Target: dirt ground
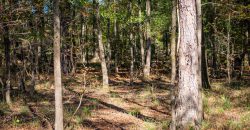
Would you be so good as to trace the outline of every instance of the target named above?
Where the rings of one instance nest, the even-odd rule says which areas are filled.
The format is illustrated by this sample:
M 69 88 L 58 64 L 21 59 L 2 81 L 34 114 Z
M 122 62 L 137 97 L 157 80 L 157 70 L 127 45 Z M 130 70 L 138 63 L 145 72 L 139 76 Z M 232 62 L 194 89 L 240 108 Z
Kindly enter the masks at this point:
M 64 104 L 64 125 L 66 129 L 79 130 L 167 130 L 171 121 L 170 96 L 170 86 L 169 77 L 162 75 L 153 75 L 149 81 L 143 81 L 139 78 L 135 78 L 134 82 L 131 86 L 130 80 L 125 73 L 110 76 L 110 87 L 101 87 L 101 80 L 100 73 L 93 70 L 86 71 L 82 70 L 73 75 L 63 76 L 64 92 L 63 100 Z M 250 84 L 248 80 L 236 81 L 228 85 L 222 81 L 213 82 L 212 86 L 212 90 L 204 90 L 203 96 L 204 115 L 205 119 L 202 124 L 202 129 L 250 129 Z M 27 130 L 36 129 L 41 130 L 53 128 L 54 116 L 54 98 L 53 77 L 40 76 L 40 81 L 36 86 L 36 93 L 32 95 L 26 95 L 15 92 L 14 103 L 12 107 L 8 107 L 5 103 L 1 102 L 0 107 L 0 129 L 7 130 Z

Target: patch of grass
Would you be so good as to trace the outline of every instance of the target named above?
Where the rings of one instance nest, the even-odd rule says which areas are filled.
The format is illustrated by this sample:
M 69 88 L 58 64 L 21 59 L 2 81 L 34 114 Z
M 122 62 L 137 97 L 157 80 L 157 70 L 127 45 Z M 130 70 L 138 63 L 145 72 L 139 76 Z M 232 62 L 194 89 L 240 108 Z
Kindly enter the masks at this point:
M 88 106 L 84 106 L 82 109 L 82 112 L 85 117 L 88 117 L 92 115 L 92 112 L 91 112 L 93 108 L 92 108 Z
M 4 102 L 0 102 L 0 116 L 3 115 L 10 113 L 11 111 L 8 105 L 9 104 L 7 104 Z
M 243 115 L 240 120 L 241 120 L 242 123 L 246 125 L 249 125 L 250 128 L 250 112 L 248 112 L 248 113 Z
M 221 98 L 222 103 L 222 107 L 225 109 L 230 109 L 232 106 L 232 104 L 229 98 L 224 95 L 222 95 Z
M 20 114 L 25 115 L 29 115 L 31 113 L 29 108 L 27 107 L 29 106 L 21 106 L 20 110 Z
M 202 130 L 206 130 L 210 128 L 211 126 L 210 127 L 210 122 L 206 121 L 202 121 L 202 125 L 201 128 Z
M 161 124 L 160 125 L 162 130 L 166 130 L 170 128 L 169 127 L 171 122 L 172 121 L 169 120 L 161 122 Z
M 210 109 L 208 99 L 206 96 L 203 96 L 203 108 L 206 113 L 209 113 L 210 111 Z
M 225 111 L 226 110 L 222 107 L 218 107 L 217 110 L 218 115 L 219 114 L 223 114 Z
M 116 93 L 111 91 L 110 93 L 110 97 L 113 98 L 119 98 L 119 94 Z
M 22 123 L 21 120 L 22 119 L 20 119 L 16 116 L 15 115 L 12 119 L 12 124 L 13 126 L 17 126 L 21 124 Z
M 242 123 L 240 121 L 234 120 L 228 120 L 227 123 L 227 128 L 230 129 L 238 130 L 242 129 Z
M 249 112 L 250 110 L 250 103 L 245 104 L 248 105 L 246 107 Z
M 152 122 L 144 122 L 143 127 L 144 125 L 145 130 L 156 130 L 157 128 L 157 127 L 156 123 Z
M 156 96 L 153 96 L 152 98 L 152 102 L 154 106 L 159 106 L 160 105 L 160 101 L 158 100 Z
M 74 119 L 77 124 L 82 124 L 84 121 L 86 117 L 77 116 L 76 115 Z
M 133 108 L 129 110 L 128 113 L 133 116 L 138 117 L 140 113 L 140 109 L 138 108 Z

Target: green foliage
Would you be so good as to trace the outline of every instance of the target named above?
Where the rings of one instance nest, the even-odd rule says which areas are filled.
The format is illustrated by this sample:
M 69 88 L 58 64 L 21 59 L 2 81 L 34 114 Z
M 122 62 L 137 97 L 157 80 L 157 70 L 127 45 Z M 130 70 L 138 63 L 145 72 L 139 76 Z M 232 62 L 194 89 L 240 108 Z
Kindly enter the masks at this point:
M 166 130 L 170 128 L 169 127 L 171 122 L 172 121 L 169 120 L 161 122 L 161 128 L 162 130 Z
M 228 129 L 236 129 L 234 130 L 238 129 L 236 130 L 241 129 L 242 129 L 242 123 L 240 121 L 234 120 L 229 120 L 228 122 L 227 120 L 227 125 Z
M 92 108 L 88 106 L 84 106 L 82 109 L 82 111 L 85 117 L 88 117 L 92 115 L 92 112 L 91 112 L 93 108 Z
M 224 95 L 222 95 L 221 98 L 221 100 L 223 104 L 223 108 L 226 109 L 230 109 L 232 106 L 230 99 Z
M 12 119 L 12 125 L 15 126 L 19 126 L 17 125 L 21 124 L 21 120 L 17 117 L 19 116 L 14 116 Z
M 128 113 L 133 116 L 138 117 L 138 116 L 140 113 L 140 109 L 138 108 L 133 108 L 129 110 Z

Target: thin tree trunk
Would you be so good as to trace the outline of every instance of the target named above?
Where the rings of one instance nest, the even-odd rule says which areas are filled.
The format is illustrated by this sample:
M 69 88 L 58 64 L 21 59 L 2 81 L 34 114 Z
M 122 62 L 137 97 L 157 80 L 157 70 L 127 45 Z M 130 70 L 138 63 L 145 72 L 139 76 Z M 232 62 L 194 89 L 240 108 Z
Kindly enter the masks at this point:
M 198 110 L 198 115 L 197 120 L 198 118 L 198 123 L 201 123 L 203 118 L 203 113 L 202 96 L 202 87 L 206 87 L 204 86 L 202 86 L 204 82 L 205 85 L 209 85 L 207 73 L 203 72 L 205 71 L 207 72 L 206 62 L 205 51 L 205 47 L 203 39 L 202 40 L 204 33 L 203 35 L 202 20 L 202 13 L 201 4 L 201 0 L 196 0 L 197 18 L 197 33 L 198 51 L 198 60 L 199 64 L 198 65 L 198 78 L 199 76 L 198 81 L 198 103 L 199 101 Z
M 6 91 L 5 94 L 6 103 L 9 105 L 12 105 L 11 96 L 11 85 L 10 87 L 11 83 L 10 85 L 11 80 L 10 82 L 11 77 L 10 68 L 10 46 L 9 33 L 9 29 L 7 25 L 5 23 L 4 26 L 4 38 L 5 54 L 5 61 L 6 65 L 5 68 L 6 66 L 5 75 L 6 75 L 5 86 Z
M 199 56 L 200 49 L 198 44 L 197 29 L 197 19 L 196 0 L 179 0 L 179 8 L 180 22 L 179 26 L 180 30 L 180 42 L 178 56 L 179 54 L 179 67 L 178 90 L 176 102 L 176 129 L 189 129 L 192 127 L 199 130 L 199 121 L 201 118 L 199 113 L 200 105 L 200 94 L 201 82 L 200 84 L 201 78 L 201 74 Z
M 217 67 L 217 53 L 216 55 L 217 51 L 217 45 L 215 45 L 215 40 L 213 40 L 212 42 L 211 40 L 212 48 L 212 69 L 213 67 L 212 72 L 213 77 L 217 77 L 217 70 L 218 72 Z
M 117 21 L 115 17 L 114 19 L 114 37 L 115 51 L 115 73 L 118 73 L 119 72 L 118 61 L 118 57 L 119 55 L 118 50 L 119 52 L 118 47 L 118 39 L 119 35 L 117 34 L 118 28 Z M 114 7 L 114 15 L 116 13 L 116 9 Z M 115 3 L 113 4 L 116 4 L 116 0 L 112 1 Z
M 148 79 L 147 78 L 150 76 L 150 72 L 151 56 L 151 43 L 150 28 L 150 17 L 151 7 L 150 9 L 151 0 L 146 0 L 146 12 L 147 16 L 146 27 L 147 27 L 146 32 L 146 44 L 147 42 L 146 51 L 146 61 L 143 72 L 144 72 L 144 78 Z
M 133 83 L 134 75 L 134 46 L 133 39 L 133 35 L 130 31 L 130 39 L 129 37 L 130 43 L 130 53 L 131 57 L 130 64 L 130 85 L 134 84 Z
M 99 40 L 98 42 L 98 37 L 97 37 L 99 32 L 98 31 L 98 26 L 97 28 L 98 24 L 98 20 L 96 16 L 96 13 L 98 12 L 95 12 L 98 5 L 97 6 L 96 0 L 93 0 L 93 10 L 94 8 L 93 17 L 93 30 L 92 28 L 93 32 L 93 42 L 95 46 L 94 52 L 94 56 L 92 60 L 92 62 L 98 62 L 100 61 L 100 57 L 99 56 L 100 52 L 99 51 L 101 50 L 98 50 L 98 46 L 100 46 L 98 44 Z
M 231 14 L 229 14 L 228 17 L 228 25 L 227 40 L 227 69 L 228 83 L 231 83 L 231 61 L 230 46 L 230 30 L 231 26 L 230 28 L 231 24 L 230 26 L 231 20 Z
M 110 72 L 111 60 L 111 42 L 110 38 L 111 40 L 110 35 L 110 28 L 111 30 L 110 25 L 110 18 L 108 18 L 107 21 L 107 50 L 106 48 L 107 52 L 107 64 L 108 72 Z M 110 6 L 110 1 L 108 0 L 108 2 L 107 6 Z
M 97 15 L 96 13 L 97 25 L 98 37 L 99 53 L 101 62 L 101 66 L 103 79 L 103 87 L 108 87 L 109 85 L 109 81 L 107 69 L 105 57 L 104 51 L 104 47 L 102 41 L 102 31 L 100 25 L 100 20 L 99 7 L 99 3 L 96 4 L 96 9 Z M 95 0 L 93 1 L 97 2 Z
M 171 101 L 172 117 L 171 130 L 175 130 L 176 123 L 175 110 L 175 88 L 176 72 L 176 32 L 177 26 L 176 28 L 177 18 L 177 7 L 176 0 L 172 0 L 172 19 L 171 23 L 172 21 L 171 28 L 171 82 L 172 86 L 171 97 Z
M 174 85 L 176 77 L 176 24 L 177 20 L 176 11 L 176 0 L 172 0 L 172 7 L 173 5 L 172 12 L 172 18 L 171 33 L 171 84 Z
M 248 66 L 249 62 L 248 64 L 249 60 L 248 62 L 248 49 L 247 51 L 248 46 L 249 42 L 248 44 L 249 35 L 248 28 L 245 33 L 246 39 L 246 40 L 243 44 L 243 51 L 240 58 L 241 60 L 241 64 L 240 75 L 240 79 L 243 75 L 244 71 L 244 67 L 247 66 Z
M 86 62 L 86 54 L 85 47 L 86 41 L 85 36 L 86 32 L 84 31 L 86 31 L 85 24 L 85 19 L 82 15 L 81 20 L 81 28 L 80 39 L 81 53 L 82 64 L 84 65 Z
M 141 67 L 144 68 L 145 62 L 145 50 L 143 38 L 143 32 L 142 28 L 143 24 L 142 26 L 142 21 L 141 21 L 139 23 L 139 33 L 138 31 L 139 35 L 140 45 L 141 59 Z M 141 20 L 142 19 L 141 9 L 142 7 L 141 8 L 142 4 L 141 6 L 142 0 L 138 0 L 139 6 L 139 19 Z
M 61 72 L 61 68 L 60 51 L 60 26 L 59 9 L 59 0 L 54 0 L 54 78 L 55 96 L 55 130 L 63 130 L 63 111 L 62 94 L 62 89 Z
M 110 40 L 111 42 L 110 37 L 110 19 L 108 19 L 107 27 L 108 25 L 107 32 L 107 67 L 110 72 L 111 58 L 111 49 Z

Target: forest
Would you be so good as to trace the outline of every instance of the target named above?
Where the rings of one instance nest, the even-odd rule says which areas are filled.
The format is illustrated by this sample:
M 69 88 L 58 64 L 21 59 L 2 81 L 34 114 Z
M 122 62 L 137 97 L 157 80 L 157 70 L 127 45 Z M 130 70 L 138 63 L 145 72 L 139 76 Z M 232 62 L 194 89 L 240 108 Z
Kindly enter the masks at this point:
M 128 130 L 250 130 L 250 45 L 249 41 L 250 21 L 250 0 L 0 0 L 0 130 Z

